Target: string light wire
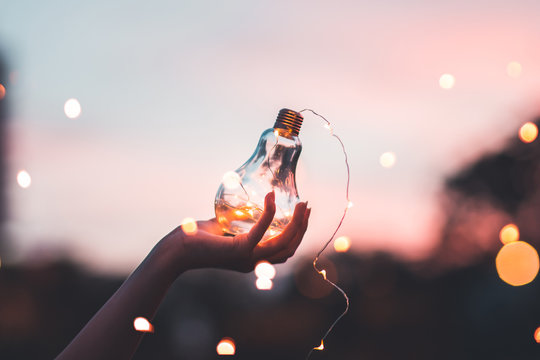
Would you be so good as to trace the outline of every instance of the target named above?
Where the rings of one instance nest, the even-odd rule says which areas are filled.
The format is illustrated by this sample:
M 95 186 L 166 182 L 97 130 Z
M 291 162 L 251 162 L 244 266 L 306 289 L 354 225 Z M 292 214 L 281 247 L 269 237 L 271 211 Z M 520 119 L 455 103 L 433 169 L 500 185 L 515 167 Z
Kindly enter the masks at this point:
M 317 264 L 321 255 L 328 247 L 341 227 L 349 209 L 352 207 L 352 203 L 349 198 L 350 176 L 350 168 L 348 160 L 348 155 L 343 142 L 339 136 L 335 134 L 329 121 L 323 116 L 311 109 L 306 109 L 299 111 L 302 113 L 308 111 L 325 121 L 325 127 L 329 130 L 331 135 L 336 138 L 339 142 L 343 151 L 346 168 L 347 181 L 346 182 L 346 196 L 347 204 L 343 212 L 343 214 L 336 228 L 331 236 L 317 254 L 313 262 L 314 269 L 322 276 L 324 280 L 340 292 L 344 297 L 346 304 L 344 311 L 337 317 L 324 334 L 321 340 L 321 345 L 310 350 L 305 360 L 309 359 L 314 350 L 324 350 L 324 341 L 339 321 L 348 313 L 350 305 L 349 297 L 343 289 L 327 278 L 325 269 L 318 269 Z

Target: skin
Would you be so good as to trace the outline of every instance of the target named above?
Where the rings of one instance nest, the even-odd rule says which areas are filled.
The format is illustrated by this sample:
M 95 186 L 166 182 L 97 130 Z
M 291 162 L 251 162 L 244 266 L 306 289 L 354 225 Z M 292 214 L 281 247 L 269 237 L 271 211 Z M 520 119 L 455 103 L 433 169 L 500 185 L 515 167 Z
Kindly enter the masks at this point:
M 141 316 L 151 320 L 169 288 L 179 275 L 191 269 L 216 268 L 245 272 L 251 272 L 259 261 L 264 260 L 274 263 L 282 263 L 292 256 L 300 244 L 307 227 L 311 209 L 307 209 L 307 203 L 298 203 L 296 207 L 291 221 L 280 235 L 261 241 L 275 214 L 275 193 L 266 194 L 264 211 L 260 219 L 248 233 L 234 236 L 225 236 L 216 219 L 197 222 L 198 230 L 195 234 L 186 235 L 179 226 L 160 240 L 144 260 L 122 285 L 94 316 L 57 358 L 57 360 L 76 359 L 131 359 L 144 334 L 133 329 L 133 320 L 137 317 Z

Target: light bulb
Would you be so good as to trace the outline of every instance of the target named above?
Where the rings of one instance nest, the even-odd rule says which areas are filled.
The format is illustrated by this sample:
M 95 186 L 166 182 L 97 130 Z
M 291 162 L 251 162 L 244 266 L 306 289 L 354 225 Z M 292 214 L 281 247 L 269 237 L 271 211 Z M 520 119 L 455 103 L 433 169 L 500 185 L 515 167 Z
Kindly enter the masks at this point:
M 301 152 L 302 146 L 298 135 L 302 124 L 303 118 L 300 113 L 287 109 L 281 109 L 278 115 L 274 127 L 264 131 L 252 156 L 241 166 L 233 172 L 226 173 L 216 195 L 215 204 L 215 210 L 216 216 L 224 232 L 235 235 L 248 232 L 261 216 L 264 208 L 264 198 L 267 193 L 275 191 L 276 214 L 265 236 L 271 236 L 282 231 L 290 221 L 295 207 L 299 200 L 295 176 L 297 162 Z

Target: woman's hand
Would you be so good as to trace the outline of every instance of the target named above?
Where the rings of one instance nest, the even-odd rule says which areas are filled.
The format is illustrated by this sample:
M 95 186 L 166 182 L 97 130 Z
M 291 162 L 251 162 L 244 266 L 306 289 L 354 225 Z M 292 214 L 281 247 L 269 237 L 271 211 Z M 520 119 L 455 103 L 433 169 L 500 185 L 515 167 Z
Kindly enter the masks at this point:
M 306 230 L 310 213 L 306 203 L 298 203 L 291 221 L 281 234 L 266 240 L 261 240 L 273 219 L 276 210 L 274 193 L 269 193 L 265 199 L 265 208 L 261 217 L 249 233 L 232 237 L 224 235 L 219 225 L 215 219 L 198 223 L 198 231 L 192 235 L 185 234 L 179 226 L 162 239 L 139 266 L 58 357 L 57 360 L 72 359 L 130 359 L 142 337 L 142 333 L 133 330 L 133 319 L 140 316 L 152 319 L 165 294 L 178 275 L 189 269 L 208 267 L 231 269 L 246 272 L 252 271 L 258 261 L 265 260 L 274 263 L 283 262 L 293 255 L 299 245 Z
M 168 244 L 167 248 L 177 252 L 176 260 L 183 270 L 208 267 L 228 269 L 244 272 L 250 272 L 259 261 L 264 260 L 274 263 L 283 263 L 294 254 L 300 243 L 306 230 L 311 209 L 307 209 L 307 203 L 303 202 L 297 204 L 291 220 L 282 233 L 271 238 L 262 240 L 265 233 L 272 222 L 276 210 L 275 201 L 275 193 L 271 192 L 266 195 L 263 215 L 248 233 L 234 236 L 225 236 L 219 224 L 216 219 L 197 222 L 198 228 L 197 233 L 190 235 L 184 233 L 180 227 L 176 228 L 161 241 Z

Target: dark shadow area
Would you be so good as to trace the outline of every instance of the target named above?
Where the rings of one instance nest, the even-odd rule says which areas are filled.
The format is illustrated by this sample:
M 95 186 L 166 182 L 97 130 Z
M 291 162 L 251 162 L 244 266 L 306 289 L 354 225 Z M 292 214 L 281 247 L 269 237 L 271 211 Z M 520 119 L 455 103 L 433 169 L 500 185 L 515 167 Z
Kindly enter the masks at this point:
M 344 255 L 332 257 L 340 282 L 351 296 L 351 311 L 338 325 L 325 343 L 327 350 L 314 354 L 312 359 L 539 359 L 540 347 L 532 338 L 540 316 L 540 287 L 537 282 L 516 289 L 498 279 L 492 260 L 469 265 L 435 276 L 426 276 L 385 254 L 362 255 Z M 216 359 L 215 346 L 223 336 L 235 338 L 238 359 L 303 359 L 310 348 L 318 345 L 322 333 L 343 309 L 343 299 L 335 291 L 329 293 L 324 284 L 311 272 L 311 280 L 301 268 L 310 266 L 310 259 L 297 263 L 295 275 L 278 279 L 272 291 L 255 290 L 253 274 L 245 275 L 222 271 L 193 271 L 180 278 L 170 292 L 153 322 L 157 332 L 146 336 L 135 359 Z M 74 336 L 121 283 L 123 279 L 91 276 L 69 262 L 61 261 L 38 268 L 4 268 L 0 273 L 0 350 L 3 357 L 10 359 L 53 358 Z M 311 283 L 311 293 L 301 294 L 298 282 Z

